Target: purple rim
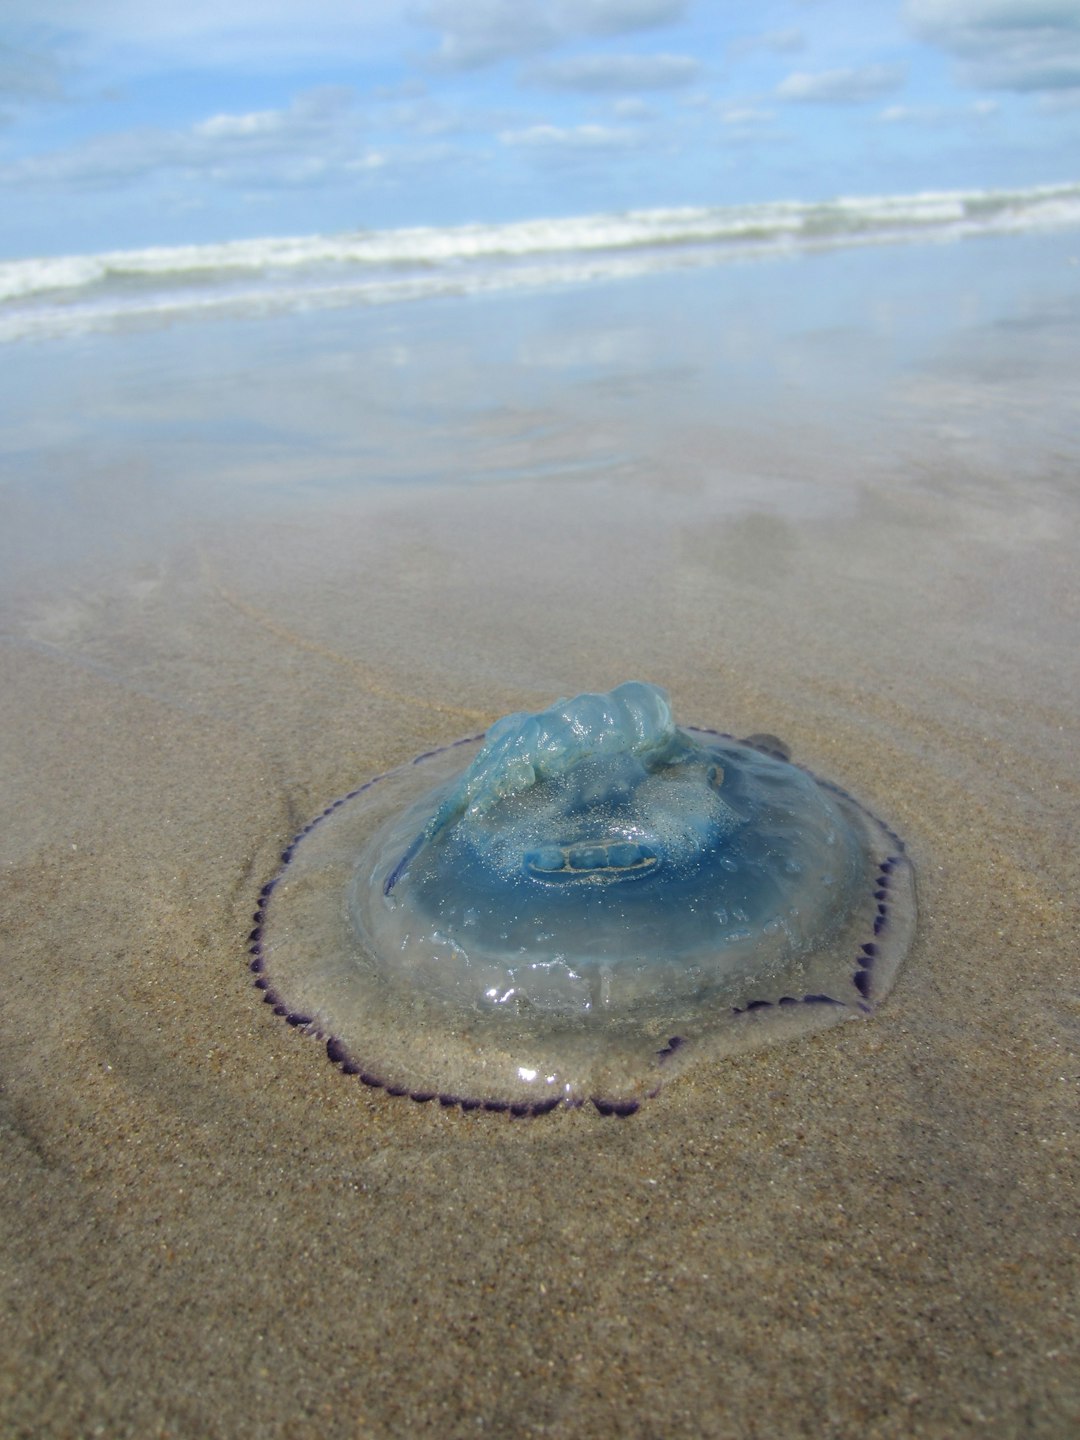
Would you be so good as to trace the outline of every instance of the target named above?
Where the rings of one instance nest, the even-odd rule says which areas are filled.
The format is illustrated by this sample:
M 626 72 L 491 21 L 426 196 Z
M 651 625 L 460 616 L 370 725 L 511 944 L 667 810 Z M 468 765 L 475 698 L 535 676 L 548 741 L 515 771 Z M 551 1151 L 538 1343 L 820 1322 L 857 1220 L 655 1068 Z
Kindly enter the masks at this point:
M 302 840 L 337 810 L 404 766 L 374 777 L 334 801 L 295 835 L 281 854 L 279 871 L 260 889 L 248 939 L 249 967 L 264 1003 L 288 1025 L 325 1044 L 327 1059 L 344 1074 L 357 1077 L 364 1086 L 423 1104 L 434 1102 L 444 1109 L 458 1108 L 464 1113 L 503 1113 L 514 1119 L 546 1115 L 559 1108 L 579 1109 L 590 1103 L 600 1115 L 625 1118 L 638 1112 L 643 1100 L 636 1098 L 559 1096 L 538 1101 L 508 1101 L 487 1097 L 466 1097 L 430 1089 L 413 1089 L 381 1079 L 357 1062 L 340 1039 L 324 1031 L 311 1016 L 290 1009 L 268 980 L 262 940 L 268 902 Z M 750 744 L 729 734 L 705 727 L 683 726 L 694 733 L 713 736 L 756 749 L 804 771 L 823 788 L 837 794 L 875 822 L 896 850 L 879 863 L 874 886 L 876 909 L 871 938 L 856 951 L 851 979 L 861 998 L 855 1007 L 825 993 L 783 997 L 776 1001 L 752 1000 L 742 1007 L 729 1007 L 733 1016 L 798 1005 L 839 1007 L 871 1014 L 874 1008 L 870 1001 L 874 965 L 879 953 L 878 939 L 888 927 L 891 873 L 906 859 L 906 846 L 896 832 L 837 784 L 821 778 L 771 746 Z M 484 739 L 485 731 L 421 753 L 405 764 L 416 765 L 458 747 Z M 687 1041 L 675 1035 L 656 1054 L 657 1067 L 663 1066 Z M 644 1098 L 654 1099 L 661 1089 L 660 1079 Z

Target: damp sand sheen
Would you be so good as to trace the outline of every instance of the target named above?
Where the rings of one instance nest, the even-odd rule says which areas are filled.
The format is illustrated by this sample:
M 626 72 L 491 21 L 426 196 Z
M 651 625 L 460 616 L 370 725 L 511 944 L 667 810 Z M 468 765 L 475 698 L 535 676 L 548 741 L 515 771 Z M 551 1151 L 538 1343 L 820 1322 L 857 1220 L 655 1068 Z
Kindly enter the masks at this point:
M 325 1042 L 329 1058 L 374 1088 L 448 1105 L 535 1114 L 590 1101 L 604 1113 L 629 1114 L 692 1061 L 793 1038 L 842 1019 L 869 1015 L 888 989 L 915 931 L 914 876 L 900 838 L 843 791 L 791 763 L 780 741 L 765 735 L 739 742 L 720 733 L 677 727 L 664 691 L 630 681 L 607 694 L 583 694 L 535 714 L 509 714 L 483 735 L 428 753 L 334 802 L 288 847 L 281 873 L 263 889 L 251 941 L 256 984 L 279 1015 Z

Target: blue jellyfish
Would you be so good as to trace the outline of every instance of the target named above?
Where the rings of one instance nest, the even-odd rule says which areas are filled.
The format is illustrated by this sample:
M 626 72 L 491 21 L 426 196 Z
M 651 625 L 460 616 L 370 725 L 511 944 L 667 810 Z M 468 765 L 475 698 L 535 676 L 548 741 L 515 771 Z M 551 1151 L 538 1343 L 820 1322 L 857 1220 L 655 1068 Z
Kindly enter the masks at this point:
M 482 736 L 432 752 L 334 802 L 288 848 L 281 873 L 263 889 L 251 942 L 256 983 L 286 1020 L 323 1038 L 332 1060 L 370 1085 L 421 1100 L 528 1115 L 589 1101 L 605 1113 L 628 1114 L 688 1064 L 873 1012 L 910 944 L 915 924 L 914 874 L 899 837 L 845 792 L 792 763 L 783 744 L 770 735 L 743 739 L 675 725 L 667 695 L 654 685 L 629 681 L 607 694 L 583 694 L 535 713 L 508 714 Z

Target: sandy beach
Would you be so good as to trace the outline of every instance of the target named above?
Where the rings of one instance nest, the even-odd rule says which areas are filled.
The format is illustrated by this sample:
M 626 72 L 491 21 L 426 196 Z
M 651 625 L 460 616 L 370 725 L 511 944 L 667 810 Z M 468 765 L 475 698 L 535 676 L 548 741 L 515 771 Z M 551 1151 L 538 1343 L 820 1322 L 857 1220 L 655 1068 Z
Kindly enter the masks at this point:
M 660 275 L 592 288 L 182 325 L 7 346 L 0 619 L 0 962 L 4 979 L 0 1087 L 0 1432 L 9 1437 L 838 1437 L 1067 1437 L 1080 1425 L 1077 1343 L 1077 850 L 1080 275 L 1075 234 L 880 249 Z M 251 983 L 245 944 L 258 892 L 301 824 L 364 779 L 515 711 L 634 677 L 665 685 L 685 723 L 782 736 L 797 759 L 850 791 L 905 836 L 917 870 L 920 928 L 891 996 L 871 1020 L 687 1071 L 630 1120 L 576 1109 L 525 1122 L 391 1099 L 338 1072 L 320 1044 L 272 1016 Z

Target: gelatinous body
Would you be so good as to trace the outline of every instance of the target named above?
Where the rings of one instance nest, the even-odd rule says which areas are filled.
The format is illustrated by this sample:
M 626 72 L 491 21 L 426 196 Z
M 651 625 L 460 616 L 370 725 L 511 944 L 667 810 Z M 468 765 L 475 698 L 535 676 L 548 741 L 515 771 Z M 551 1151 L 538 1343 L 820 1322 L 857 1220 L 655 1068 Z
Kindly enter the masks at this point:
M 329 1056 L 370 1083 L 420 1099 L 528 1113 L 592 1099 L 602 1110 L 628 1113 L 687 1061 L 768 1042 L 871 1010 L 889 984 L 915 930 L 914 880 L 900 839 L 842 791 L 790 763 L 779 741 L 764 736 L 745 741 L 675 726 L 664 692 L 632 681 L 607 695 L 583 695 L 533 715 L 508 715 L 483 736 L 425 756 L 335 802 L 290 846 L 281 875 L 264 889 L 252 942 L 257 982 L 282 1015 L 326 1039 Z

